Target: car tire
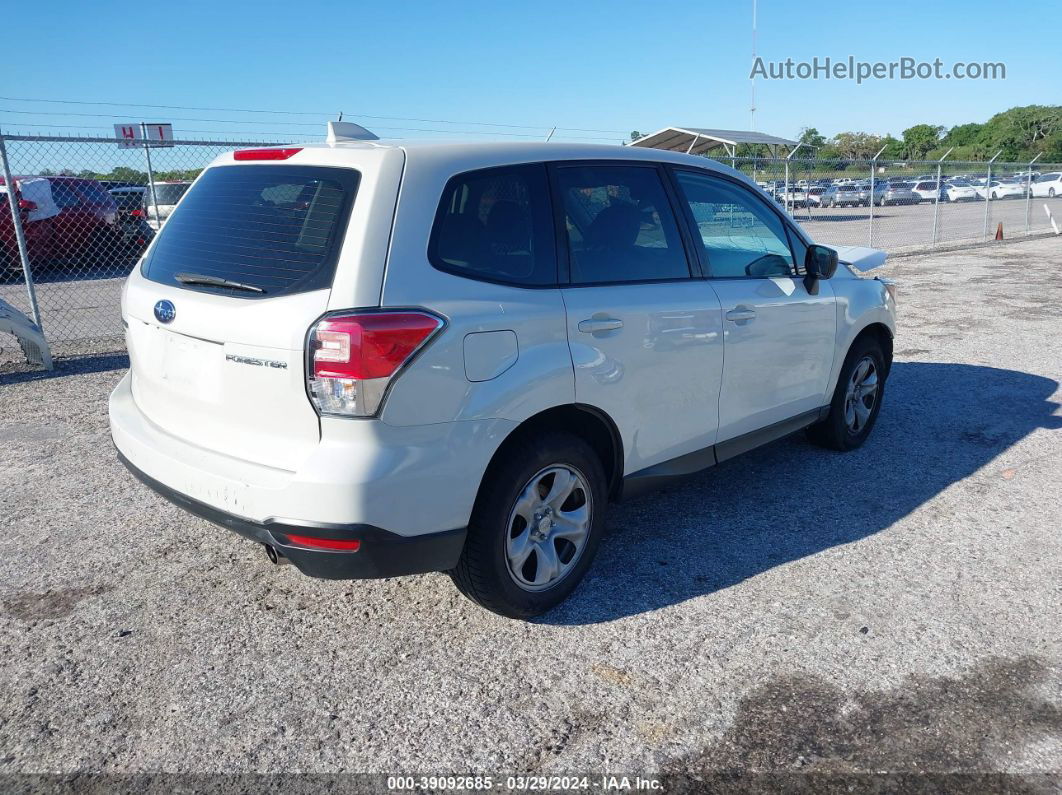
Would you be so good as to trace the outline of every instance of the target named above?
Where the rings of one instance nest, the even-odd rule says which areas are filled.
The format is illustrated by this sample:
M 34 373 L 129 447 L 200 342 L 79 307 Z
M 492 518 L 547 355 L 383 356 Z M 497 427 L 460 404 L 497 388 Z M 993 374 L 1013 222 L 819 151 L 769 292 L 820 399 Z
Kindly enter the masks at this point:
M 838 379 L 827 418 L 807 428 L 807 437 L 815 444 L 830 449 L 846 452 L 860 447 L 869 435 L 876 421 L 884 396 L 886 373 L 884 356 L 880 343 L 872 337 L 863 337 L 854 344 L 848 353 Z M 872 391 L 867 391 L 872 378 L 874 387 Z
M 485 476 L 470 521 L 465 545 L 457 566 L 448 573 L 461 593 L 488 610 L 510 618 L 528 619 L 550 610 L 572 594 L 589 568 L 604 530 L 604 517 L 608 500 L 607 483 L 603 465 L 596 453 L 585 441 L 569 433 L 555 432 L 517 439 L 499 460 L 495 461 Z M 566 498 L 548 500 L 555 489 L 562 489 L 561 476 L 575 480 Z M 582 537 L 575 530 L 584 513 Z M 537 526 L 534 517 L 543 517 Z
M 1051 198 L 1055 198 L 1056 194 L 1056 192 L 1054 188 L 1049 188 L 1048 193 L 1048 197 Z

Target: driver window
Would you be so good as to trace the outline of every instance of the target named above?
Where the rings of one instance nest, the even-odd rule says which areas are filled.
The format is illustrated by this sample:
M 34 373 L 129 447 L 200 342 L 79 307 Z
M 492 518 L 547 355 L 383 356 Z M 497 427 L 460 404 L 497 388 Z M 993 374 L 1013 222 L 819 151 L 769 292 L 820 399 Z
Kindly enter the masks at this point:
M 727 181 L 704 174 L 677 170 L 676 177 L 702 242 L 710 276 L 716 278 L 790 276 L 797 275 L 783 222 L 749 190 Z

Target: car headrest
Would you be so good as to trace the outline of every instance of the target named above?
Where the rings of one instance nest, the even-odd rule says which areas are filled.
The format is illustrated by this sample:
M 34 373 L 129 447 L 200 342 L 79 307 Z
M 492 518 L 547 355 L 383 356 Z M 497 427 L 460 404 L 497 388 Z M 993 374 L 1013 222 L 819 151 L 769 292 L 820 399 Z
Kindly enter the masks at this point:
M 623 203 L 611 205 L 600 211 L 587 230 L 586 240 L 589 245 L 596 248 L 626 248 L 634 245 L 640 231 L 642 218 L 640 210 L 632 204 Z
M 486 225 L 487 241 L 490 247 L 497 252 L 528 251 L 530 246 L 531 224 L 527 208 L 511 201 L 498 201 L 492 207 L 488 215 Z

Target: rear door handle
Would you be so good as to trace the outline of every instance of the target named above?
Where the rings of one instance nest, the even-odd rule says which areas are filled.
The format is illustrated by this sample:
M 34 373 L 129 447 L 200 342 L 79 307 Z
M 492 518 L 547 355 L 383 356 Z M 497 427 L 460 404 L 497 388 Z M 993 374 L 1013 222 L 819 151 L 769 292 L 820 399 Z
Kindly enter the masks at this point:
M 725 316 L 727 320 L 734 322 L 750 321 L 755 319 L 756 315 L 756 310 L 746 307 L 738 307 L 727 312 Z
M 615 318 L 592 318 L 583 320 L 578 323 L 578 329 L 582 332 L 591 334 L 596 333 L 610 331 L 619 329 L 623 327 L 623 321 Z

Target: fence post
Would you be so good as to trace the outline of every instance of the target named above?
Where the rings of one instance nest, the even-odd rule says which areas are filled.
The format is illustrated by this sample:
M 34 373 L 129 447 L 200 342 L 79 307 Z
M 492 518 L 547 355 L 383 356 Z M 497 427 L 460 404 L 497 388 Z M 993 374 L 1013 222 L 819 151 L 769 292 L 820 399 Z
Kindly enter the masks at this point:
M 887 145 L 885 145 L 877 152 L 871 160 L 870 198 L 869 205 L 869 230 L 868 235 L 869 239 L 868 246 L 873 248 L 873 233 L 875 189 L 876 182 L 875 181 L 877 164 L 877 160 L 885 149 Z
M 950 154 L 954 147 L 952 147 L 938 160 L 936 186 L 934 205 L 934 210 L 932 232 L 931 245 L 936 245 L 938 238 L 938 227 L 939 205 L 940 196 L 942 188 L 942 163 L 946 157 Z
M 149 185 L 149 189 L 153 206 L 155 211 L 155 220 L 161 230 L 162 220 L 159 213 L 155 187 L 155 183 L 150 154 L 150 148 L 147 137 L 146 124 L 142 122 L 141 125 L 144 144 L 144 149 Z
M 785 181 L 784 206 L 787 213 L 791 211 L 790 206 L 791 202 L 790 191 L 790 160 L 804 143 L 800 141 L 788 154 L 785 161 Z
M 787 156 L 785 163 L 785 167 L 784 190 L 783 194 L 784 200 L 784 208 L 787 213 L 789 212 L 790 192 L 789 187 L 789 181 L 790 177 L 789 172 L 789 160 Z
M 8 203 L 12 219 L 20 259 L 34 322 L 39 329 L 44 330 L 34 285 L 30 258 L 21 219 L 21 214 L 17 197 L 18 192 L 11 171 L 4 136 L 0 133 L 0 156 L 2 160 L 4 181 L 7 187 Z
M 996 159 L 1002 153 L 1002 149 L 988 161 L 985 189 L 986 192 L 985 197 L 986 204 L 985 205 L 983 240 L 988 241 L 990 214 L 991 189 L 992 175 L 992 165 Z
M 1030 233 L 1031 229 L 1031 203 L 1032 165 L 1042 156 L 1042 151 L 1028 164 L 1027 181 L 1026 224 L 1026 234 Z

